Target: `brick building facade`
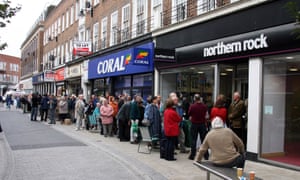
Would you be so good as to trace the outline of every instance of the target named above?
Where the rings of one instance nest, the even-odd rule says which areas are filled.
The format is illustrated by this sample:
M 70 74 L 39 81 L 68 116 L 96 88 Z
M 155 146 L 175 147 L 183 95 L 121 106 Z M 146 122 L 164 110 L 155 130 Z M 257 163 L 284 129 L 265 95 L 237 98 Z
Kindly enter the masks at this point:
M 0 55 L 0 94 L 1 96 L 5 94 L 5 92 L 9 90 L 14 90 L 19 88 L 15 86 L 19 83 L 21 71 L 20 64 L 20 58 L 12 56 L 1 54 Z

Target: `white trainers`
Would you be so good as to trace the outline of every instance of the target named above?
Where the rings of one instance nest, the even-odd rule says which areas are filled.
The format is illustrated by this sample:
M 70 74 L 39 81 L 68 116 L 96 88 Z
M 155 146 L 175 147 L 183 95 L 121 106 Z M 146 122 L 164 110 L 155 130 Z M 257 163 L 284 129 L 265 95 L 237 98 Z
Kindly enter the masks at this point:
M 75 131 L 79 131 L 79 128 L 75 128 Z

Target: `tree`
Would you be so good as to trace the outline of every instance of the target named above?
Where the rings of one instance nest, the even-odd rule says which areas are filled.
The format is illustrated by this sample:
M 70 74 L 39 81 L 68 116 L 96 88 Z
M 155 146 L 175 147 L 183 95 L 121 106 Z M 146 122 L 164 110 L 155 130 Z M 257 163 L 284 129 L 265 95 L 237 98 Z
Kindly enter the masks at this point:
M 297 27 L 294 32 L 297 34 L 297 39 L 300 39 L 300 27 L 299 29 L 300 21 L 300 7 L 298 3 L 294 1 L 291 1 L 287 3 L 286 6 L 286 7 L 292 16 L 295 17 L 296 25 Z
M 10 19 L 14 16 L 15 16 L 17 12 L 21 10 L 21 6 L 19 5 L 15 6 L 17 7 L 10 7 L 11 1 L 7 0 L 2 0 L 2 2 L 0 4 L 0 28 L 2 28 L 6 27 L 6 24 L 11 22 Z M 6 48 L 7 44 L 8 43 L 1 43 L 0 46 L 0 50 L 2 50 Z

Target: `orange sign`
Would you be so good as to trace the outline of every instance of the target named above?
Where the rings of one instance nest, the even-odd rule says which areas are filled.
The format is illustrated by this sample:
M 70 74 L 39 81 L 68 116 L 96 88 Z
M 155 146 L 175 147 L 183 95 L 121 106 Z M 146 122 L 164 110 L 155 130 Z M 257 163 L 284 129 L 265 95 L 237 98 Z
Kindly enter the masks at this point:
M 55 75 L 55 80 L 58 81 L 63 81 L 65 78 L 65 74 L 64 76 L 65 72 L 65 68 L 61 68 L 61 69 L 56 70 Z

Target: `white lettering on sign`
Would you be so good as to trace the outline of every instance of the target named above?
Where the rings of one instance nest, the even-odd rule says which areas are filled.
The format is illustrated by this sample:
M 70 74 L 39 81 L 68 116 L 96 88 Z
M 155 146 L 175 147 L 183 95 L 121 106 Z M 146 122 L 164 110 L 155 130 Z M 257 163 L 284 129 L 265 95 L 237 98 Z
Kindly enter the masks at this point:
M 102 61 L 98 63 L 97 72 L 99 74 L 103 74 L 117 72 L 123 71 L 125 70 L 124 57 L 125 56 L 121 56 L 114 59 L 113 58 Z
M 203 49 L 203 56 L 206 57 L 221 55 L 227 54 L 240 52 L 243 51 L 255 50 L 269 47 L 267 41 L 267 36 L 266 36 L 263 34 L 260 35 L 260 36 L 254 39 L 249 39 L 242 41 L 231 42 L 231 43 L 218 42 L 217 45 L 209 47 Z

